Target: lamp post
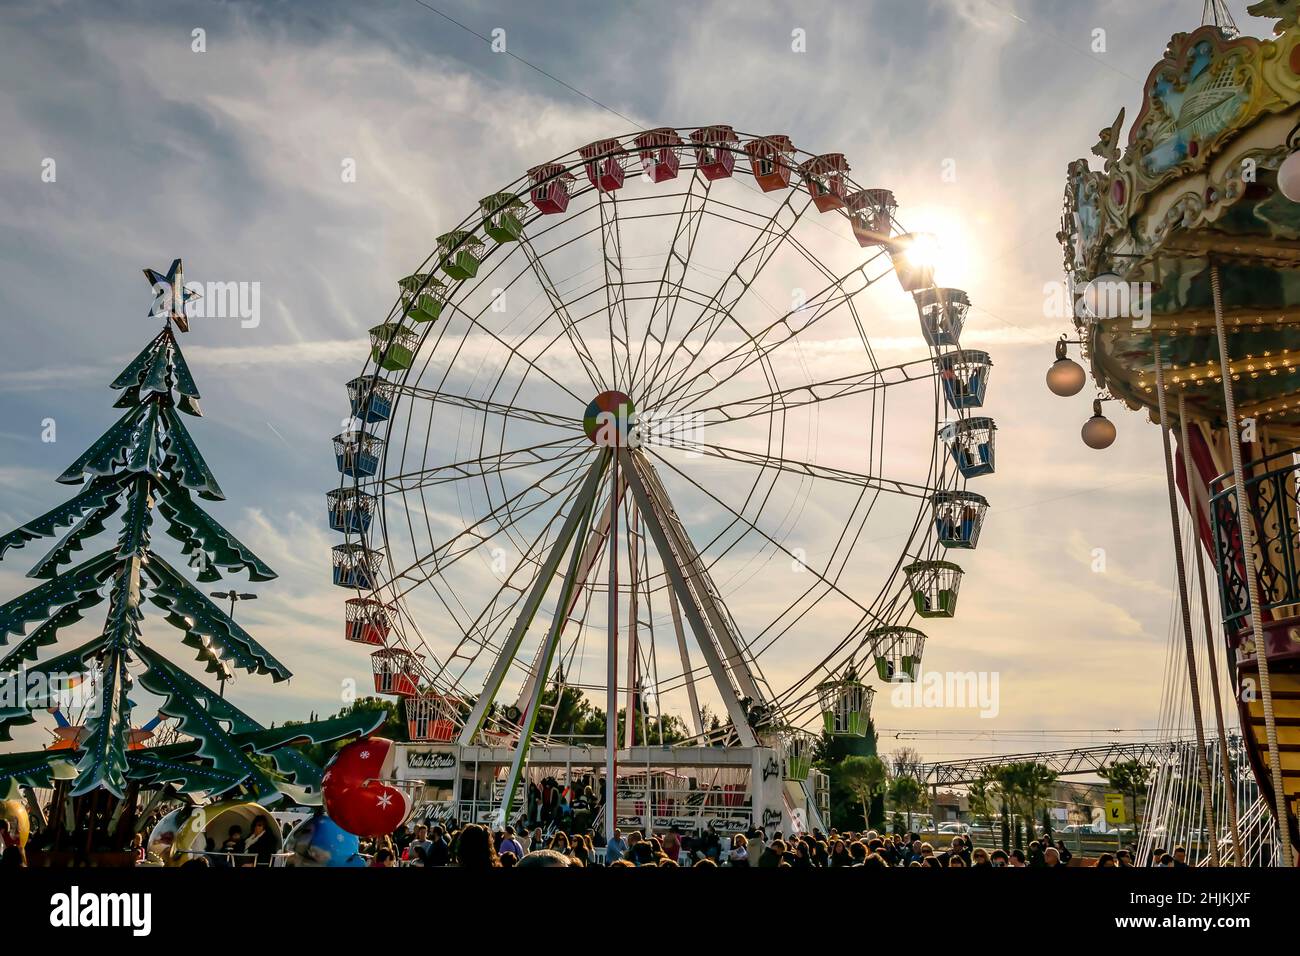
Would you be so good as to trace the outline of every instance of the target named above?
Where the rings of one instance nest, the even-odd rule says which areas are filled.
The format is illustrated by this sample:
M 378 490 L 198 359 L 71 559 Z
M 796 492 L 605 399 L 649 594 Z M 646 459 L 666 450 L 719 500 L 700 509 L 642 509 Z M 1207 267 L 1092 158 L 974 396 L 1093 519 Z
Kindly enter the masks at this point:
M 254 600 L 258 596 L 253 593 L 239 593 L 232 589 L 227 592 L 211 592 L 209 596 L 220 599 L 228 599 L 230 603 L 230 609 L 228 615 L 233 622 L 235 614 L 235 606 L 239 601 Z M 232 671 L 224 660 L 220 660 L 221 672 L 219 679 L 219 695 L 224 699 L 224 689 L 227 681 L 232 675 Z

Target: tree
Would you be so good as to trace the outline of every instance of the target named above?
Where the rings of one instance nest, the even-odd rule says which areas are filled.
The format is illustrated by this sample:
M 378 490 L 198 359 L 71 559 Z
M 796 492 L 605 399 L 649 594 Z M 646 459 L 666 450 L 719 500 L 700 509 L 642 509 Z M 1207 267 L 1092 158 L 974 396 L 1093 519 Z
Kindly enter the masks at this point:
M 892 778 L 889 784 L 888 795 L 895 809 L 904 812 L 907 817 L 908 831 L 912 832 L 912 815 L 924 806 L 924 789 L 918 779 L 912 776 L 905 775 Z
M 967 796 L 970 812 L 977 822 L 982 821 L 986 826 L 994 814 L 996 806 L 996 783 L 986 771 L 968 786 Z
M 1021 830 L 1015 815 L 1020 807 L 1022 798 L 1024 771 L 1023 765 L 1014 763 L 994 768 L 988 772 L 995 785 L 995 794 L 1001 806 L 1001 825 L 1003 850 L 1010 852 L 1014 833 L 1014 846 L 1021 849 Z
M 1043 803 L 1051 797 L 1058 775 L 1044 764 L 1035 762 L 1027 762 L 1023 764 L 1022 791 L 1027 809 L 1027 819 L 1030 824 L 1031 830 L 1039 808 Z
M 838 772 L 846 788 L 861 804 L 864 824 L 869 826 L 870 814 L 870 802 L 874 796 L 884 790 L 889 779 L 884 763 L 877 756 L 848 756 L 839 766 Z
M 1100 769 L 1099 774 L 1108 784 L 1121 793 L 1129 796 L 1134 828 L 1138 826 L 1138 799 L 1146 795 L 1151 772 L 1151 768 L 1136 760 L 1115 761 L 1110 767 Z
M 21 698 L 7 697 L 0 711 L 0 739 L 9 740 L 12 726 L 32 723 L 34 710 L 60 706 L 71 692 L 87 705 L 84 732 L 72 738 L 69 750 L 0 755 L 0 792 L 20 786 L 59 787 L 58 799 L 105 791 L 120 799 L 144 786 L 212 797 L 240 795 L 266 805 L 320 786 L 322 771 L 292 746 L 305 741 L 314 744 L 369 732 L 384 719 L 379 711 L 355 711 L 333 719 L 267 729 L 143 639 L 144 600 L 156 605 L 210 674 L 223 681 L 238 669 L 282 683 L 292 673 L 154 548 L 155 511 L 200 583 L 218 581 L 224 573 L 244 572 L 253 583 L 273 580 L 275 573 L 196 501 L 223 501 L 224 495 L 180 415 L 200 416 L 199 394 L 172 327 L 188 331 L 185 303 L 197 294 L 186 289 L 179 258 L 165 276 L 144 270 L 166 308 L 152 313 L 164 326 L 112 384 L 126 413 L 58 477 L 60 483 L 85 485 L 72 499 L 0 538 L 0 555 L 73 526 L 29 574 L 43 582 L 0 607 L 0 646 L 34 622 L 42 622 L 0 658 L 0 676 L 23 685 Z M 133 723 L 133 694 L 141 689 L 162 699 L 159 716 L 175 720 L 179 742 L 145 748 Z M 42 649 L 58 643 L 60 632 L 106 599 L 108 604 L 104 625 L 92 640 L 38 663 Z M 115 515 L 121 527 L 112 546 L 67 569 L 85 543 L 101 534 Z

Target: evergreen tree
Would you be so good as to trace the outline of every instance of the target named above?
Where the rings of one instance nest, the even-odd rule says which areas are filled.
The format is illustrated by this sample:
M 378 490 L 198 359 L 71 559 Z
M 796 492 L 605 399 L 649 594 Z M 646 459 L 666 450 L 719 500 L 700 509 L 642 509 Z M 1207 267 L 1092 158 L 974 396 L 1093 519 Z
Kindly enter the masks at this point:
M 270 581 L 276 574 L 197 502 L 225 498 L 180 416 L 200 416 L 199 394 L 172 328 L 188 331 L 187 303 L 198 295 L 185 287 L 181 260 L 176 259 L 166 275 L 144 270 L 163 308 L 150 311 L 164 326 L 113 383 L 124 415 L 58 477 L 59 483 L 85 485 L 72 499 L 0 538 L 0 555 L 72 526 L 28 575 L 43 582 L 0 607 L 0 648 L 14 635 L 26 635 L 0 656 L 0 676 L 9 690 L 0 696 L 0 740 L 10 740 L 12 726 L 32 723 L 35 709 L 56 707 L 75 681 L 92 690 L 84 731 L 68 749 L 0 755 L 0 794 L 13 794 L 19 785 L 49 787 L 64 782 L 73 798 L 103 789 L 121 799 L 129 788 L 171 786 L 187 794 L 246 796 L 268 806 L 287 794 L 300 798 L 319 786 L 322 771 L 291 744 L 317 744 L 370 732 L 383 721 L 382 711 L 356 711 L 328 720 L 268 730 L 141 638 L 145 599 L 159 608 L 210 673 L 224 680 L 236 668 L 280 682 L 291 677 L 289 669 L 152 548 L 158 519 L 202 582 L 218 581 L 224 573 L 245 571 L 250 581 Z M 162 699 L 159 715 L 176 720 L 177 742 L 149 749 L 132 743 L 132 691 L 137 686 Z M 61 632 L 106 599 L 108 604 L 104 627 L 94 639 L 36 664 L 43 648 L 57 644 Z M 102 533 L 115 515 L 121 525 L 114 545 L 70 567 L 86 542 Z

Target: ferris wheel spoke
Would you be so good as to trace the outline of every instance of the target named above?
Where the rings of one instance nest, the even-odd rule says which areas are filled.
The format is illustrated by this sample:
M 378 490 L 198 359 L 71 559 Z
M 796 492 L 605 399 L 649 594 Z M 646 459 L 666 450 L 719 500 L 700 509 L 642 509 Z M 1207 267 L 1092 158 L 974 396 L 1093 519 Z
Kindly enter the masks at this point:
M 702 177 L 696 169 L 683 196 L 683 201 L 655 295 L 650 316 L 646 324 L 639 353 L 633 367 L 633 376 L 639 381 L 643 370 L 649 375 L 650 367 L 649 345 L 652 340 L 655 345 L 655 362 L 662 356 L 667 345 L 669 330 L 682 295 L 695 244 L 708 202 L 710 181 Z M 702 184 L 703 190 L 696 189 Z
M 567 488 L 572 492 L 572 477 L 583 468 L 590 455 L 585 449 L 564 458 L 554 470 L 535 483 L 493 507 L 486 515 L 467 524 L 465 528 L 439 544 L 428 554 L 418 558 L 392 577 L 393 599 L 400 599 L 431 576 L 446 570 L 462 558 L 490 541 L 494 535 L 501 534 L 549 503 L 555 503 L 557 495 Z M 563 482 L 563 488 L 553 489 L 546 487 L 548 479 L 554 477 Z M 406 581 L 406 588 L 398 591 L 396 581 Z
M 799 307 L 791 309 L 755 334 L 738 344 L 687 380 L 679 380 L 672 389 L 665 389 L 660 401 L 663 415 L 688 409 L 723 383 L 731 380 L 759 362 L 765 362 L 776 351 L 843 307 L 851 308 L 854 299 L 877 281 L 868 275 L 866 267 L 882 254 L 878 254 L 832 282 Z
M 584 435 L 495 453 L 395 475 L 385 476 L 375 485 L 367 487 L 372 494 L 381 495 L 413 491 L 466 478 L 500 474 L 516 469 L 541 464 L 547 464 L 564 456 L 566 452 L 573 454 L 586 449 L 577 443 L 588 443 Z
M 597 195 L 601 226 L 601 238 L 609 335 L 611 370 L 611 388 L 629 389 L 631 371 L 630 338 L 626 301 L 626 289 L 624 281 L 617 193 L 601 191 Z
M 648 408 L 659 401 L 662 394 L 671 390 L 676 381 L 689 372 L 698 356 L 704 352 L 716 331 L 738 305 L 745 294 L 758 278 L 767 264 L 772 260 L 811 201 L 796 212 L 793 206 L 794 191 L 790 191 L 764 223 L 748 247 L 710 298 L 709 303 L 679 338 L 677 343 L 664 360 L 656 363 L 643 390 Z M 708 328 L 697 350 L 693 351 L 690 345 L 690 337 L 706 324 Z M 683 351 L 688 357 L 675 372 L 674 361 Z
M 692 409 L 689 418 L 667 419 L 669 423 L 679 422 L 684 429 L 724 424 L 759 416 L 769 415 L 808 405 L 850 397 L 915 382 L 931 380 L 935 373 L 933 360 L 927 357 L 855 374 L 809 383 L 729 402 Z
M 872 615 L 871 610 L 841 588 L 838 583 L 838 575 L 834 580 L 801 559 L 773 536 L 734 508 L 707 488 L 700 482 L 672 463 L 665 457 L 649 449 L 649 454 L 712 501 L 729 513 L 739 523 L 793 560 L 800 560 L 801 565 L 822 585 L 853 605 L 865 615 Z M 827 563 L 834 563 L 834 554 Z M 777 621 L 786 615 L 778 615 Z M 752 643 L 756 643 L 761 634 Z
M 597 390 L 601 390 L 599 369 L 568 310 L 567 306 L 545 266 L 542 256 L 538 255 L 529 239 L 525 236 L 521 242 L 521 246 L 536 279 L 548 299 L 552 312 L 560 323 L 563 333 L 577 356 L 590 383 Z
M 560 414 L 532 409 L 520 405 L 464 396 L 445 391 L 409 385 L 395 385 L 395 392 L 411 397 L 519 421 L 558 427 L 569 431 L 580 430 L 580 424 L 573 414 Z
M 733 448 L 690 439 L 674 433 L 668 433 L 663 441 L 656 440 L 656 444 L 706 456 L 754 466 L 761 470 L 772 470 L 917 498 L 929 498 L 933 490 L 928 486 L 826 466 L 766 453 Z
M 491 339 L 521 361 L 530 369 L 570 396 L 577 402 L 582 403 L 586 401 L 571 389 L 537 364 L 537 360 L 540 356 L 530 358 L 522 353 L 518 347 L 511 345 L 484 324 L 476 317 L 471 315 L 452 302 L 453 311 L 485 334 Z

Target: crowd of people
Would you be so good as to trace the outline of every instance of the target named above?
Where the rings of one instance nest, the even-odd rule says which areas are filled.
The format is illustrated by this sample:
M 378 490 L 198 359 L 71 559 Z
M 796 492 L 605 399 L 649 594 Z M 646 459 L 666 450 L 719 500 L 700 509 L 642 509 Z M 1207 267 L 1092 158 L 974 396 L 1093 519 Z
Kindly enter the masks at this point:
M 881 834 L 875 831 L 813 831 L 789 835 L 769 835 L 757 828 L 725 839 L 712 831 L 687 835 L 675 827 L 653 835 L 616 830 L 608 842 L 592 831 L 568 833 L 558 830 L 546 836 L 540 826 L 519 834 L 511 825 L 495 831 L 479 824 L 458 824 L 453 821 L 445 825 L 420 823 L 409 829 L 405 827 L 365 848 L 375 867 L 458 867 L 472 869 L 545 866 L 692 867 L 823 868 L 958 867 L 1056 868 L 1070 866 L 1074 856 L 1063 841 L 1042 837 L 1024 849 L 987 849 L 975 846 L 969 837 L 957 835 L 945 847 L 937 847 L 917 834 Z M 1121 849 L 1114 853 L 1103 853 L 1094 861 L 1097 867 L 1134 867 L 1133 850 Z M 1186 866 L 1186 849 L 1179 847 L 1170 852 L 1160 849 L 1152 855 L 1152 866 Z

